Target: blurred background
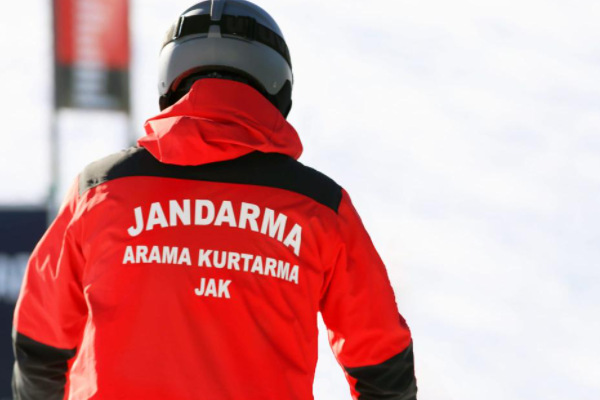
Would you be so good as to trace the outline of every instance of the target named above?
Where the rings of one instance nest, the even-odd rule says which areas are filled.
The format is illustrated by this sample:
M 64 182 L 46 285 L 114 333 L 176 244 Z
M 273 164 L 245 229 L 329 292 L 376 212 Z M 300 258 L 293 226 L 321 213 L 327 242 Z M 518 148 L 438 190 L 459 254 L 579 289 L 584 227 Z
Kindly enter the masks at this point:
M 600 398 L 600 5 L 597 0 L 473 0 L 299 1 L 257 0 L 280 24 L 292 55 L 295 77 L 294 106 L 288 120 L 297 128 L 305 149 L 300 161 L 327 174 L 347 189 L 388 269 L 399 307 L 413 331 L 420 400 L 565 400 L 596 400 Z M 0 398 L 9 398 L 12 357 L 10 338 L 12 312 L 29 252 L 46 229 L 48 204 L 57 205 L 77 173 L 89 162 L 126 147 L 144 134 L 144 121 L 158 113 L 157 57 L 165 30 L 194 0 L 49 0 L 0 1 L 0 165 Z M 316 400 L 351 399 L 347 382 L 327 343 L 325 328 L 319 317 L 321 331 L 314 393 Z M 61 10 L 53 23 L 54 4 Z

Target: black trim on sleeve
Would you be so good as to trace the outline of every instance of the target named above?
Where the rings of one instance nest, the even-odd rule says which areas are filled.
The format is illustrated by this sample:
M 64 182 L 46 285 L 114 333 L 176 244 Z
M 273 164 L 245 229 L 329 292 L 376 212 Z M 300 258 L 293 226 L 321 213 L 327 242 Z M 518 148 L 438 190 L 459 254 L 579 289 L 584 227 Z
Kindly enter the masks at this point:
M 342 196 L 342 191 L 340 186 L 330 178 L 314 169 L 304 165 L 288 155 L 277 153 L 264 153 L 256 151 L 234 159 L 194 166 L 185 166 L 162 163 L 144 148 L 136 146 L 108 156 L 87 166 L 80 175 L 79 191 L 81 195 L 92 188 L 108 181 L 124 177 L 145 176 L 184 179 L 200 181 L 247 184 L 264 186 L 288 190 L 308 197 L 319 203 L 328 207 L 337 213 Z
M 62 400 L 65 394 L 66 376 L 68 369 L 68 361 L 76 355 L 76 349 L 60 349 L 40 343 L 18 332 L 13 328 L 12 337 L 14 354 L 16 359 L 13 370 L 12 385 L 13 396 L 14 400 Z
M 360 367 L 344 368 L 349 375 L 357 380 L 355 388 L 359 395 L 359 400 L 416 400 L 417 389 L 414 371 L 414 363 L 413 346 L 412 341 L 406 349 L 382 363 L 375 365 Z

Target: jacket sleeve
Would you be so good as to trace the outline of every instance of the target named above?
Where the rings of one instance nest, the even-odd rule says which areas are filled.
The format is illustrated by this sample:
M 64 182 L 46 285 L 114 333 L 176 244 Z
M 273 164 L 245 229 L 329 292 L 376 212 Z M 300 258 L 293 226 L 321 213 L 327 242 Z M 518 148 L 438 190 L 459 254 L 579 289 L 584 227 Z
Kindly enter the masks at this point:
M 329 343 L 338 362 L 343 369 L 354 400 L 416 400 L 417 389 L 415 376 L 411 333 L 403 317 L 400 315 L 386 269 L 346 191 L 342 188 L 342 197 L 338 211 L 338 222 L 340 242 L 337 248 L 335 261 L 326 274 L 320 302 L 321 312 L 328 331 Z
M 15 359 L 12 381 L 13 396 L 15 400 L 61 400 L 67 396 L 67 384 L 69 363 L 74 357 L 82 335 L 87 316 L 87 308 L 84 298 L 81 283 L 81 274 L 84 262 L 77 233 L 74 227 L 78 191 L 77 180 L 72 186 L 55 219 L 37 245 L 30 257 L 15 310 L 13 324 L 13 348 Z

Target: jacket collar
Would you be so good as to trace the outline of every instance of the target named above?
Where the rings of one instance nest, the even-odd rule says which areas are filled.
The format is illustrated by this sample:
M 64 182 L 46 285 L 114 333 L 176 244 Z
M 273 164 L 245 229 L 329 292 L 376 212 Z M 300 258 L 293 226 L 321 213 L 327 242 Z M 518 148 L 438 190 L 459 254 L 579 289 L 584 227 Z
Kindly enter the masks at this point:
M 181 165 L 198 165 L 237 158 L 254 151 L 282 153 L 298 160 L 303 150 L 302 144 L 296 131 L 286 120 L 277 108 L 275 107 L 255 89 L 245 84 L 228 80 L 206 78 L 195 82 L 189 93 L 172 106 L 164 110 L 156 116 L 147 120 L 145 124 L 146 136 L 137 140 L 139 145 L 144 147 L 156 158 L 163 163 Z

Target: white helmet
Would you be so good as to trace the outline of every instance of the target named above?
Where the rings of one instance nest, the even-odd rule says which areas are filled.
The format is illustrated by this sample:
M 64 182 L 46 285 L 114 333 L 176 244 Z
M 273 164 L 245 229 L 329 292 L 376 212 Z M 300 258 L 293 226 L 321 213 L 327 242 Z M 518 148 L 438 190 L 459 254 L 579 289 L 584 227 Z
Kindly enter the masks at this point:
M 248 83 L 268 98 L 282 113 L 286 118 L 291 108 L 291 95 L 293 83 L 293 76 L 290 55 L 282 33 L 277 24 L 267 12 L 253 3 L 242 0 L 212 0 L 201 2 L 186 10 L 168 31 L 160 54 L 159 69 L 159 88 L 161 109 L 168 107 L 180 98 L 198 77 L 219 77 Z

